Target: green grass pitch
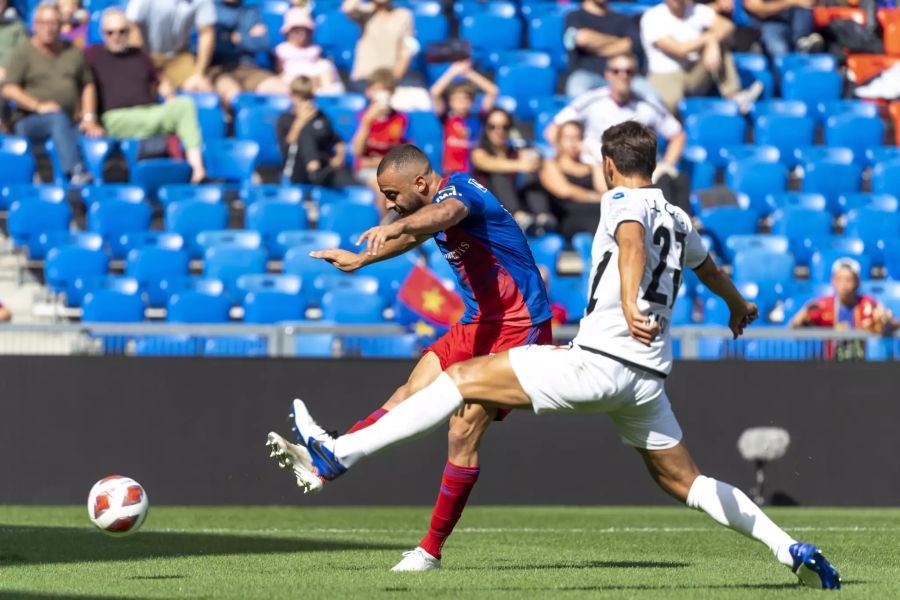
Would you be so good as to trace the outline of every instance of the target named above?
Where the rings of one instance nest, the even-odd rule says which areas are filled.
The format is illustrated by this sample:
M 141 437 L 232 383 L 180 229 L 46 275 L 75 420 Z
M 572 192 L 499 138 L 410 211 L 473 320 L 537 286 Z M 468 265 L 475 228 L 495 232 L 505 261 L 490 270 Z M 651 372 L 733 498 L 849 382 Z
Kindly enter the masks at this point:
M 397 575 L 388 571 L 404 551 L 414 546 L 426 527 L 430 508 L 314 508 L 298 507 L 152 507 L 142 531 L 129 538 L 111 539 L 92 529 L 83 507 L 0 507 L 0 598 L 276 598 L 549 598 L 797 598 L 822 593 L 798 587 L 795 579 L 763 546 L 718 526 L 703 515 L 682 508 L 540 507 L 470 507 L 444 550 L 444 568 L 439 572 Z M 791 509 L 771 509 L 771 515 L 800 539 L 818 543 L 841 571 L 845 582 L 840 598 L 900 598 L 900 509 Z

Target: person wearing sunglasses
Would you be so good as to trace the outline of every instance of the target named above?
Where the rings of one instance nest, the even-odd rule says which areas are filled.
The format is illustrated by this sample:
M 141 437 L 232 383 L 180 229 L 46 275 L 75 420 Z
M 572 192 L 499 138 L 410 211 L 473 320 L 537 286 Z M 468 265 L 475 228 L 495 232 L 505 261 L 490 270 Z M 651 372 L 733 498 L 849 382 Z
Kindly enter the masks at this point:
M 86 51 L 86 59 L 97 86 L 101 120 L 109 135 L 119 138 L 143 139 L 160 135 L 176 134 L 185 149 L 185 156 L 192 169 L 192 182 L 201 182 L 207 176 L 201 153 L 202 141 L 195 103 L 189 95 L 173 95 L 173 87 L 161 78 L 147 51 L 129 45 L 129 25 L 125 14 L 120 8 L 110 8 L 103 13 L 101 21 L 103 44 L 92 46 Z M 161 105 L 158 101 L 160 92 L 167 98 Z
M 91 73 L 86 64 L 81 50 L 70 43 L 60 39 L 60 12 L 55 4 L 39 4 L 33 14 L 33 35 L 29 42 L 20 44 L 9 59 L 3 91 L 3 96 L 17 105 L 13 120 L 16 134 L 26 137 L 34 144 L 42 144 L 48 139 L 53 140 L 63 173 L 72 185 L 85 185 L 93 179 L 84 166 L 79 146 L 79 131 L 91 137 L 103 136 L 104 132 L 97 119 L 97 95 Z
M 511 114 L 503 109 L 495 107 L 486 114 L 481 139 L 477 147 L 471 152 L 471 163 L 475 177 L 480 183 L 492 191 L 502 204 L 512 215 L 523 230 L 539 234 L 555 229 L 556 221 L 549 209 L 549 201 L 537 177 L 541 164 L 541 158 L 536 150 L 527 148 L 519 149 L 512 144 L 511 134 L 521 137 L 517 130 L 513 131 L 513 119 Z

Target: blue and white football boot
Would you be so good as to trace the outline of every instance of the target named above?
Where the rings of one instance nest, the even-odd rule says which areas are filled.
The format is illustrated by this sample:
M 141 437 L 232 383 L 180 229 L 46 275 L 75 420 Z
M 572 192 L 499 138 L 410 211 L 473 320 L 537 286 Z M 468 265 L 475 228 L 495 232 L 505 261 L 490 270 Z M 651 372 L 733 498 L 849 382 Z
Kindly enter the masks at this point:
M 270 432 L 267 437 L 266 445 L 270 452 L 269 457 L 275 459 L 281 469 L 290 469 L 295 477 L 297 485 L 306 493 L 319 493 L 324 486 L 324 482 L 315 472 L 311 456 L 305 446 L 292 443 L 275 432 Z
M 791 570 L 796 574 L 803 585 L 818 589 L 841 589 L 841 578 L 835 567 L 831 565 L 818 548 L 812 544 L 802 543 L 796 543 L 790 546 L 789 550 L 794 562 Z
M 294 430 L 300 443 L 304 446 L 310 455 L 313 468 L 318 476 L 327 481 L 334 480 L 348 470 L 336 457 L 333 452 L 337 436 L 332 434 L 325 430 L 314 421 L 303 402 L 296 398 L 293 402 L 293 411 L 291 415 L 294 422 Z

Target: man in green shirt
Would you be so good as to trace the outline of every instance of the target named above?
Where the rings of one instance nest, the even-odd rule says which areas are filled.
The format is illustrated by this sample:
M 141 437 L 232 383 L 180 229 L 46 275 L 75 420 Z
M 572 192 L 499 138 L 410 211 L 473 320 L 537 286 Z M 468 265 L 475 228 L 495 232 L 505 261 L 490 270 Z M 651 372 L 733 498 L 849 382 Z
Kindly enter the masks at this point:
M 0 0 L 0 86 L 6 78 L 6 67 L 13 50 L 28 38 L 24 25 L 15 8 L 8 5 L 7 0 Z M 0 131 L 7 132 L 9 116 L 9 109 L 6 101 L 0 98 Z
M 42 143 L 48 138 L 53 140 L 63 171 L 74 186 L 90 183 L 91 177 L 84 167 L 78 144 L 79 130 L 92 137 L 100 137 L 105 133 L 97 120 L 97 97 L 90 70 L 85 63 L 81 50 L 60 38 L 60 14 L 56 5 L 41 4 L 34 10 L 32 38 L 18 46 L 13 53 L 6 68 L 6 78 L 3 88 L 3 96 L 16 103 L 17 109 L 13 117 L 15 131 L 35 143 Z M 74 125 L 77 113 L 81 117 L 79 126 Z

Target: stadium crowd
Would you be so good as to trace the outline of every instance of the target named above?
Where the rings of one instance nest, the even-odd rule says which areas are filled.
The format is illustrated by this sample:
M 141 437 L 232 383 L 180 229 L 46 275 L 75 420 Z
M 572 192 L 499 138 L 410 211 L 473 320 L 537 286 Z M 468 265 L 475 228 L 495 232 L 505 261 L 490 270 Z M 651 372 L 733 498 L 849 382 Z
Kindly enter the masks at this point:
M 900 176 L 900 152 L 888 142 L 900 116 L 900 88 L 900 12 L 885 0 L 744 0 L 636 2 L 522 0 L 393 2 L 386 0 L 251 1 L 247 0 L 94 0 L 83 8 L 75 0 L 6 6 L 0 26 L 0 74 L 3 80 L 3 128 L 27 140 L 32 151 L 49 146 L 54 183 L 84 186 L 101 182 L 106 153 L 97 166 L 85 138 L 118 141 L 131 171 L 149 156 L 185 160 L 192 183 L 268 181 L 339 190 L 371 189 L 382 217 L 384 210 L 374 173 L 380 159 L 390 148 L 409 140 L 421 145 L 441 172 L 467 171 L 494 192 L 527 234 L 557 248 L 547 266 L 554 290 L 578 286 L 558 285 L 555 260 L 566 244 L 583 253 L 598 220 L 604 183 L 598 172 L 599 138 L 606 127 L 635 118 L 658 132 L 661 153 L 654 180 L 672 201 L 693 214 L 711 248 L 743 275 L 738 253 L 773 251 L 768 242 L 737 248 L 743 237 L 785 238 L 790 250 L 789 281 L 801 274 L 795 293 L 777 287 L 771 270 L 743 279 L 758 284 L 758 299 L 770 313 L 777 301 L 819 294 L 835 259 L 864 256 L 862 268 L 877 276 L 900 277 L 900 260 L 864 220 L 867 211 L 887 209 L 894 224 Z M 241 162 L 230 140 L 255 140 L 259 146 L 239 176 L 221 165 Z M 717 311 L 689 289 L 692 322 Z M 812 233 L 804 211 L 820 212 L 828 222 Z M 170 180 L 144 188 L 151 201 Z M 853 182 L 832 186 L 838 170 Z M 573 316 L 580 301 L 564 301 Z

